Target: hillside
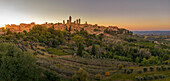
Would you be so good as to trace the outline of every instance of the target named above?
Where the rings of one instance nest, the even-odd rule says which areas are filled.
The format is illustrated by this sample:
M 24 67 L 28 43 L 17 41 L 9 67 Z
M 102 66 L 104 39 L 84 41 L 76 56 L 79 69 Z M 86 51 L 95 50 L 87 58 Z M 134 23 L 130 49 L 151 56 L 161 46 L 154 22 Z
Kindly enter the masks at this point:
M 132 32 L 125 29 L 120 29 L 116 27 L 106 27 L 94 26 L 80 27 L 76 27 L 68 26 L 62 30 L 56 29 L 53 24 L 50 28 L 44 25 L 34 25 L 29 32 L 25 31 L 21 32 L 15 32 L 8 29 L 5 30 L 6 32 L 0 36 L 0 40 L 1 44 L 11 43 L 15 45 L 19 50 L 25 53 L 27 52 L 30 55 L 34 55 L 32 56 L 37 58 L 35 62 L 38 68 L 40 68 L 43 75 L 45 76 L 39 76 L 45 78 L 50 81 L 59 81 L 57 77 L 60 77 L 60 81 L 71 81 L 71 80 L 75 81 L 80 78 L 85 79 L 84 81 L 98 81 L 102 80 L 107 81 L 114 81 L 116 80 L 121 81 L 125 80 L 132 81 L 140 81 L 145 79 L 148 80 L 169 80 L 170 74 L 169 76 L 170 70 L 170 55 L 169 44 L 161 44 L 160 41 L 155 42 L 154 40 L 150 40 L 141 36 L 135 35 L 134 36 Z M 46 71 L 50 72 L 46 76 Z M 52 80 L 48 77 L 53 77 L 53 80 Z M 7 52 L 2 52 L 5 53 Z M 9 52 L 12 53 L 14 52 Z

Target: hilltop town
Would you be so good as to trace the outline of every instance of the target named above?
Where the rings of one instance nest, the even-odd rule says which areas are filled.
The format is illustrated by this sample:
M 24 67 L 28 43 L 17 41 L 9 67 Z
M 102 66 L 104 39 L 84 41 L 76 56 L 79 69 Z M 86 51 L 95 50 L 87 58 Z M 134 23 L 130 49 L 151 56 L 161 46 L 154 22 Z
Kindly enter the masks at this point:
M 23 32 L 24 30 L 28 32 L 32 30 L 31 29 L 36 25 L 40 25 L 48 27 L 46 28 L 54 27 L 55 30 L 61 30 L 61 31 L 69 29 L 67 30 L 69 30 L 70 27 L 71 29 L 71 33 L 75 33 L 77 29 L 79 31 L 83 29 L 84 31 L 85 29 L 88 33 L 93 34 L 94 34 L 98 35 L 103 33 L 105 35 L 109 35 L 109 34 L 105 32 L 113 31 L 117 33 L 125 34 L 129 33 L 129 31 L 125 29 L 121 28 L 119 28 L 116 26 L 108 26 L 110 27 L 102 26 L 98 26 L 97 24 L 93 25 L 92 24 L 88 24 L 86 20 L 86 22 L 82 24 L 81 21 L 81 19 L 77 19 L 73 22 L 72 23 L 72 18 L 70 15 L 69 18 L 67 21 L 67 23 L 64 19 L 62 23 L 58 22 L 59 23 L 49 23 L 47 22 L 43 24 L 35 24 L 35 22 L 29 23 L 31 24 L 22 23 L 18 25 L 14 24 L 8 25 L 10 24 L 5 25 L 5 27 L 4 28 L 0 28 L 0 34 L 4 34 L 7 29 L 8 29 L 13 32 L 20 33 L 18 32 Z

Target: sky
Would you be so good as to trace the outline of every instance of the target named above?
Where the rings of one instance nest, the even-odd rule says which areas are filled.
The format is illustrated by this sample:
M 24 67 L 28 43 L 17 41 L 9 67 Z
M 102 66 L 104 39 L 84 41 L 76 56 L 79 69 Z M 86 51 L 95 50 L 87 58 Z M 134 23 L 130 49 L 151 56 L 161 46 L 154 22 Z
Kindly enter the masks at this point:
M 52 23 L 62 22 L 63 20 L 67 20 L 69 16 L 72 16 L 73 20 L 78 19 L 76 18 L 81 18 L 83 24 L 86 21 L 91 24 L 96 24 L 104 26 L 116 26 L 134 31 L 135 30 L 139 31 L 142 30 L 149 30 L 147 31 L 156 30 L 170 30 L 170 0 L 0 0 L 0 27 L 4 27 L 6 23 L 7 24 L 11 24 L 28 23 L 34 22 L 38 24 L 49 22 L 49 23 L 54 22 Z

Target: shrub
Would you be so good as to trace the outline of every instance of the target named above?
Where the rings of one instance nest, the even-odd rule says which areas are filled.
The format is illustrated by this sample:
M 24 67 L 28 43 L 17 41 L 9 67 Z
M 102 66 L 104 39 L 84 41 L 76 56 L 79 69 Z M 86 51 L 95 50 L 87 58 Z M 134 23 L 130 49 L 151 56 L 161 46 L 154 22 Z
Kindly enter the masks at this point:
M 127 70 L 125 69 L 123 69 L 123 73 L 126 73 Z
M 46 50 L 44 49 L 42 49 L 40 50 L 46 52 Z
M 54 54 L 52 52 L 48 51 L 49 54 Z
M 32 50 L 36 51 L 36 49 L 33 49 L 35 48 L 31 45 L 33 44 L 30 45 Z
M 170 67 L 168 67 L 168 70 L 170 70 Z
M 159 76 L 156 74 L 154 74 L 153 78 L 154 76 L 154 79 L 159 79 Z
M 95 76 L 96 81 L 97 80 L 101 80 L 102 79 L 102 75 L 98 74 L 96 75 Z
M 156 68 L 157 71 L 161 71 L 161 68 L 159 67 Z
M 165 66 L 161 66 L 162 70 L 165 71 L 166 69 L 166 67 Z
M 131 73 L 133 73 L 134 69 L 130 69 Z
M 43 43 L 39 44 L 40 46 L 45 47 L 45 45 L 46 44 Z
M 37 44 L 34 44 L 35 47 L 37 47 Z
M 129 69 L 127 72 L 127 74 L 131 74 L 132 73 Z
M 147 80 L 153 80 L 154 79 L 152 75 L 148 75 L 150 76 L 147 76 Z
M 86 61 L 84 61 L 83 64 L 88 65 L 88 62 Z
M 45 79 L 43 80 L 50 81 L 60 81 L 60 77 L 59 77 L 55 74 L 51 72 L 47 71 L 44 72 L 44 77 Z
M 118 65 L 118 69 L 121 70 L 123 67 L 122 63 L 121 65 Z
M 136 72 L 139 74 L 141 74 L 143 72 L 140 70 Z
M 51 55 L 51 59 L 52 58 L 55 56 Z
M 37 55 L 37 52 L 34 52 L 34 55 Z
M 165 75 L 159 74 L 159 76 L 158 74 L 159 78 L 163 79 L 164 77 L 165 79 Z
M 140 81 L 144 80 L 143 77 L 137 76 L 135 77 L 136 81 Z
M 101 31 L 99 29 L 95 29 L 92 31 Z
M 152 67 L 150 67 L 150 71 L 154 71 L 154 68 Z
M 80 67 L 79 71 L 78 71 L 73 75 L 72 80 L 75 81 L 88 81 L 89 77 L 89 74 L 81 68 Z
M 45 54 L 39 51 L 36 52 L 42 55 L 43 55 Z
M 147 72 L 148 68 L 143 68 L 143 71 L 146 72 Z
M 147 77 L 145 76 L 144 75 L 143 80 L 147 80 Z

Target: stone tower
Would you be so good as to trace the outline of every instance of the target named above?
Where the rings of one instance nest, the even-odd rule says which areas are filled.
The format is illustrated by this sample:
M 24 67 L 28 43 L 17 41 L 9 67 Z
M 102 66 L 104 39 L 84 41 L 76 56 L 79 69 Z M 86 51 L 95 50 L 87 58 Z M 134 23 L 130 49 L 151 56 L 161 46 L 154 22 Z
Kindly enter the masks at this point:
M 79 24 L 79 20 L 77 18 L 76 23 L 77 24 Z
M 81 24 L 81 19 L 78 19 L 78 24 Z
M 71 24 L 72 20 L 72 18 L 73 17 L 69 16 L 69 24 Z
M 63 24 L 65 24 L 65 20 L 63 20 Z
M 87 21 L 85 23 L 87 26 Z
M 67 22 L 68 25 L 70 23 L 68 19 Z

